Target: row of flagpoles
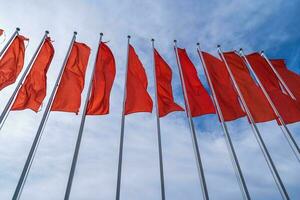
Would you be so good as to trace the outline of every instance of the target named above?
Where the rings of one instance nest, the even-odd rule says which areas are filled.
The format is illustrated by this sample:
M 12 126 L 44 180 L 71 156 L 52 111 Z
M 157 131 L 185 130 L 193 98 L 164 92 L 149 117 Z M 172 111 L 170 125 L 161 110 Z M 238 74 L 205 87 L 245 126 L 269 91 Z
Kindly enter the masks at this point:
M 289 196 L 275 165 L 256 124 L 262 122 L 276 120 L 296 157 L 300 162 L 298 145 L 286 124 L 300 121 L 300 93 L 299 88 L 300 76 L 289 71 L 280 60 L 270 61 L 264 53 L 245 55 L 242 49 L 238 52 L 223 52 L 218 45 L 218 50 L 221 60 L 201 50 L 199 42 L 197 46 L 197 52 L 201 61 L 212 95 L 210 96 L 200 81 L 195 67 L 189 58 L 185 50 L 177 47 L 177 41 L 174 39 L 174 47 L 185 103 L 185 109 L 175 103 L 171 87 L 172 73 L 171 69 L 155 48 L 155 42 L 152 38 L 153 62 L 155 85 L 155 98 L 161 190 L 161 199 L 165 200 L 165 194 L 160 122 L 160 118 L 174 111 L 186 111 L 194 150 L 203 199 L 208 200 L 209 196 L 193 119 L 195 117 L 207 114 L 217 114 L 219 118 L 236 175 L 244 199 L 251 199 L 244 176 L 229 133 L 226 122 L 246 116 L 272 175 L 283 199 L 289 199 Z M 87 45 L 76 41 L 77 32 L 74 32 L 69 48 L 48 101 L 24 167 L 13 196 L 13 200 L 19 199 L 41 138 L 50 111 L 79 112 L 81 93 L 84 87 L 84 78 L 90 54 L 90 49 Z M 109 113 L 109 98 L 116 71 L 114 57 L 108 46 L 102 42 L 103 33 L 101 33 L 96 57 L 92 71 L 92 77 L 89 83 L 79 130 L 64 199 L 69 199 L 84 127 L 86 115 L 104 115 Z M 54 50 L 47 30 L 36 51 L 25 69 L 3 111 L 0 116 L 0 126 L 4 124 L 6 118 L 11 110 L 23 110 L 27 108 L 37 112 L 46 96 L 46 74 L 54 55 Z M 141 112 L 152 112 L 153 102 L 147 91 L 147 77 L 143 66 L 130 42 L 130 36 L 128 36 L 126 73 L 125 78 L 118 165 L 116 195 L 116 200 L 120 200 L 120 193 L 122 173 L 123 150 L 125 123 L 125 116 L 132 113 Z M 1 77 L 0 88 L 1 89 L 15 82 L 23 67 L 25 50 L 24 41 L 28 39 L 18 34 L 20 30 L 18 27 L 0 53 L 0 72 L 14 71 Z

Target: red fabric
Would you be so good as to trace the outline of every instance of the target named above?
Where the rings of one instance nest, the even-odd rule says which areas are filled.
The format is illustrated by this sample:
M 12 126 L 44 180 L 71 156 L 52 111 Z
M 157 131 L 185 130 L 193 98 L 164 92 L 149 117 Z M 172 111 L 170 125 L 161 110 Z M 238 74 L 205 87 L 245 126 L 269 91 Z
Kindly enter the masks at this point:
M 250 111 L 253 117 L 255 122 L 263 122 L 270 121 L 276 118 L 275 114 L 267 100 L 262 91 L 252 78 L 248 69 L 241 57 L 234 52 L 228 52 L 223 54 L 234 76 L 239 88 Z
M 24 63 L 25 48 L 24 41 L 28 39 L 23 36 L 19 35 L 17 35 L 14 39 L 12 43 L 10 45 L 7 50 L 2 57 L 0 61 L 0 90 L 1 90 L 7 86 L 13 84 L 16 80 L 23 67 Z
M 202 52 L 203 58 L 207 68 L 208 74 L 211 80 L 216 96 L 218 102 L 224 119 L 225 121 L 229 121 L 237 119 L 242 117 L 246 115 L 241 106 L 239 101 L 238 96 L 233 86 L 228 72 L 225 65 L 222 61 L 215 57 L 205 52 Z
M 114 57 L 110 49 L 105 43 L 101 42 L 99 46 L 95 67 L 95 72 L 93 76 L 92 88 L 91 95 L 89 99 L 87 110 L 87 115 L 104 115 L 109 113 L 109 106 L 110 94 L 111 90 L 114 80 L 116 72 L 115 61 Z
M 183 77 L 189 105 L 192 117 L 200 116 L 202 115 L 215 113 L 215 111 L 213 103 L 207 91 L 206 91 L 197 75 L 197 72 L 195 67 L 189 58 L 187 54 L 185 49 L 177 48 L 180 64 L 182 69 Z
M 246 56 L 250 64 L 263 85 L 277 109 L 283 120 L 286 124 L 293 123 L 299 121 L 300 121 L 300 107 L 295 100 L 294 100 L 282 91 L 282 89 L 279 83 L 279 81 L 276 75 L 271 68 L 265 59 L 258 53 L 254 53 Z
M 270 61 L 274 67 L 280 75 L 288 87 L 295 97 L 299 105 L 300 105 L 300 75 L 294 72 L 289 70 L 286 65 L 284 60 L 282 59 L 274 59 Z
M 2 36 L 4 32 L 4 30 L 2 29 L 0 29 L 0 36 Z
M 125 115 L 138 112 L 152 112 L 153 104 L 153 103 L 150 96 L 147 91 L 147 84 L 148 86 L 147 77 L 145 71 L 142 64 L 137 55 L 134 49 L 131 45 L 129 45 L 128 66 L 126 89 L 125 113 Z
M 185 111 L 182 107 L 175 103 L 173 95 L 171 81 L 172 83 L 172 73 L 171 69 L 165 61 L 159 54 L 156 49 L 154 51 L 155 67 L 156 77 L 157 95 L 158 99 L 158 103 L 159 117 L 162 117 L 167 115 L 168 113 L 176 111 Z
M 84 85 L 85 74 L 87 66 L 90 53 L 90 48 L 83 43 L 74 42 L 71 52 L 68 58 L 67 63 L 65 68 L 55 97 L 52 106 L 51 111 L 57 111 L 74 112 L 78 114 L 81 102 L 81 93 L 83 89 Z
M 47 79 L 46 75 L 54 54 L 54 49 L 52 45 L 50 37 L 48 37 L 45 41 L 40 50 L 35 60 L 29 73 L 26 78 L 24 83 L 19 90 L 16 98 L 12 106 L 11 110 L 23 110 L 28 108 L 38 113 L 38 111 L 46 95 L 46 79 Z

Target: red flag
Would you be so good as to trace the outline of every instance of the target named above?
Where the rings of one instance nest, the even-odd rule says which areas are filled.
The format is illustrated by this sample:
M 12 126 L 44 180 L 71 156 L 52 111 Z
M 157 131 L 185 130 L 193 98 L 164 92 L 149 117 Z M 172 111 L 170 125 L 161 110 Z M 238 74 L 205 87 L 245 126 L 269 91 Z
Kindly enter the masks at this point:
M 115 62 L 114 56 L 109 48 L 105 43 L 101 42 L 99 46 L 95 67 L 95 72 L 93 76 L 92 88 L 91 95 L 89 99 L 87 110 L 87 115 L 103 115 L 109 113 L 109 105 L 110 93 L 116 73 Z
M 215 113 L 215 111 L 213 103 L 209 95 L 198 78 L 196 69 L 195 67 L 189 58 L 187 54 L 185 49 L 177 48 L 180 64 L 182 69 L 183 77 L 189 105 L 192 117 L 200 116 L 206 114 L 211 114 Z
M 50 37 L 48 37 L 45 41 L 40 50 L 35 60 L 29 73 L 26 78 L 24 83 L 19 90 L 16 98 L 11 110 L 22 110 L 28 108 L 38 113 L 38 111 L 46 95 L 46 75 L 54 54 L 54 49 L 52 45 Z
M 203 58 L 207 68 L 208 74 L 211 80 L 219 105 L 223 115 L 224 121 L 229 121 L 237 119 L 242 117 L 246 115 L 241 106 L 239 101 L 238 96 L 233 86 L 228 72 L 226 68 L 225 63 L 220 60 L 217 58 L 205 52 L 202 52 Z
M 2 29 L 0 29 L 0 36 L 2 36 L 4 32 L 4 30 Z
M 128 70 L 126 88 L 126 94 L 125 111 L 125 115 L 138 112 L 152 112 L 153 104 L 153 103 L 150 96 L 147 91 L 147 84 L 148 86 L 147 77 L 145 71 L 142 64 L 137 55 L 134 49 L 131 45 L 129 45 L 128 66 Z
M 157 93 L 158 99 L 158 103 L 159 117 L 162 117 L 167 115 L 168 113 L 176 111 L 184 111 L 184 109 L 177 104 L 175 103 L 173 95 L 171 82 L 172 80 L 172 73 L 171 69 L 165 61 L 159 54 L 155 48 L 154 53 L 155 65 L 156 79 Z
M 90 48 L 83 43 L 74 42 L 74 43 L 65 68 L 55 97 L 52 106 L 51 111 L 57 111 L 74 112 L 78 114 L 81 102 L 81 93 L 83 89 L 84 85 L 85 74 L 87 66 L 90 53 Z
M 297 102 L 300 104 L 300 88 L 299 90 L 300 82 L 300 75 L 299 75 L 294 72 L 289 70 L 286 65 L 284 60 L 282 59 L 274 59 L 270 61 L 274 67 L 280 75 L 288 87 L 295 97 Z
M 234 52 L 228 52 L 223 54 L 230 68 L 247 105 L 253 117 L 255 122 L 263 122 L 270 121 L 277 118 L 270 105 L 267 100 L 262 91 L 252 78 L 248 69 L 241 57 Z
M 282 118 L 285 123 L 293 123 L 299 121 L 300 121 L 300 107 L 295 100 L 294 100 L 282 91 L 282 89 L 279 83 L 279 81 L 276 75 L 270 67 L 265 59 L 258 53 L 254 53 L 246 56 L 255 73 L 266 90 L 277 109 Z
M 23 67 L 24 63 L 25 48 L 24 41 L 28 39 L 23 36 L 19 35 L 17 35 L 4 54 L 0 61 L 0 90 L 9 85 L 14 83 L 16 80 Z

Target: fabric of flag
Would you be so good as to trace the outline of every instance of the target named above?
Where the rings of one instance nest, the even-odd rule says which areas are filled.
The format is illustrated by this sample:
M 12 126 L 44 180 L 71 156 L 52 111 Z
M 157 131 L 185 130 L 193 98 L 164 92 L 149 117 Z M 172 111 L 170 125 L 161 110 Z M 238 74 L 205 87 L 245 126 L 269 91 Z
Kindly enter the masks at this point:
M 47 79 L 46 75 L 54 54 L 54 49 L 50 37 L 47 37 L 40 50 L 22 86 L 19 90 L 16 98 L 12 106 L 11 110 L 23 110 L 28 108 L 38 113 L 38 111 L 46 95 L 46 88 L 47 82 L 46 84 Z
M 146 74 L 143 66 L 139 58 L 134 49 L 131 45 L 129 45 L 128 64 L 127 68 L 128 68 L 127 74 L 126 91 L 125 111 L 125 115 L 138 112 L 152 112 L 153 107 L 153 103 L 151 98 L 147 91 L 147 89 L 148 83 Z
M 185 111 L 182 107 L 175 103 L 173 95 L 171 81 L 172 83 L 172 73 L 171 69 L 164 59 L 159 54 L 155 48 L 154 50 L 155 70 L 156 80 L 158 108 L 159 113 L 159 117 L 162 117 L 167 115 L 168 113 L 176 111 Z
M 300 75 L 288 69 L 283 59 L 275 59 L 271 60 L 271 62 L 274 67 L 280 75 L 288 87 L 295 97 L 297 102 L 300 104 Z
M 116 72 L 115 60 L 113 55 L 110 49 L 105 43 L 101 42 L 98 49 L 93 78 L 92 82 L 92 86 L 91 95 L 88 102 L 87 115 L 104 115 L 109 113 L 109 106 L 110 94 L 111 90 L 114 80 Z
M 12 42 L 2 57 L 0 61 L 0 90 L 1 90 L 7 86 L 14 83 L 16 80 L 23 67 L 24 63 L 25 49 L 24 41 L 27 41 L 28 39 L 21 35 L 17 35 Z
M 0 29 L 0 36 L 2 36 L 4 32 L 4 30 L 2 29 Z
M 241 92 L 255 122 L 264 122 L 273 120 L 277 118 L 270 105 L 268 101 L 264 95 L 261 89 L 252 78 L 250 73 L 247 67 L 241 57 L 234 52 L 228 52 L 223 54 L 231 70 Z
M 209 75 L 218 102 L 224 119 L 224 121 L 229 121 L 237 119 L 242 117 L 246 115 L 246 114 L 242 108 L 238 98 L 238 96 L 234 88 L 224 62 L 206 52 L 202 52 L 203 57 L 208 73 L 208 77 Z
M 294 100 L 286 93 L 284 93 L 277 77 L 265 59 L 258 53 L 254 53 L 246 56 L 246 57 L 254 71 L 257 76 L 267 92 L 278 111 L 281 116 L 283 120 L 286 124 L 292 123 L 300 121 L 300 107 L 295 100 Z
M 178 55 L 181 68 L 186 92 L 190 109 L 191 115 L 193 117 L 199 116 L 207 114 L 211 114 L 215 113 L 215 111 L 213 103 L 208 93 L 205 89 L 200 80 L 198 77 L 197 72 L 195 67 L 189 58 L 187 54 L 185 49 L 177 48 Z
M 86 44 L 82 43 L 74 42 L 69 56 L 59 85 L 52 105 L 51 111 L 56 111 L 73 112 L 78 114 L 81 102 L 81 94 L 84 87 L 85 74 L 87 66 L 90 53 L 90 48 Z

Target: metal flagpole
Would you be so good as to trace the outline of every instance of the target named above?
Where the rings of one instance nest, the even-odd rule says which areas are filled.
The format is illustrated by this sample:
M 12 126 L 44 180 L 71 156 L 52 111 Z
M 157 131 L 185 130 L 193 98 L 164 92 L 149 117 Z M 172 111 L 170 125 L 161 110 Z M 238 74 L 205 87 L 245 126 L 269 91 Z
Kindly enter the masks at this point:
M 122 167 L 123 150 L 124 136 L 125 117 L 125 112 L 126 94 L 127 75 L 128 71 L 129 53 L 130 38 L 131 38 L 129 34 L 127 38 L 128 38 L 127 47 L 128 45 L 127 52 L 127 58 L 125 76 L 124 89 L 123 104 L 122 117 L 121 122 L 121 126 L 120 143 L 119 150 L 118 169 L 117 182 L 116 195 L 116 200 L 119 200 L 120 198 L 121 179 Z
M 50 112 L 51 106 L 56 93 L 58 87 L 67 62 L 69 56 L 71 52 L 72 46 L 76 39 L 77 32 L 74 32 L 68 51 L 57 79 L 56 80 L 55 85 L 50 96 L 45 110 L 41 121 L 39 126 L 35 137 L 28 156 L 24 166 L 16 188 L 13 196 L 12 200 L 17 200 L 19 199 L 24 185 L 26 181 L 27 175 L 29 171 L 38 145 L 41 138 L 41 137 L 45 123 Z
M 15 98 L 17 93 L 22 85 L 25 78 L 32 66 L 34 62 L 37 57 L 38 53 L 40 52 L 41 48 L 44 43 L 45 39 L 48 37 L 49 31 L 46 30 L 44 35 L 38 47 L 33 55 L 33 56 L 30 61 L 27 67 L 23 73 L 12 95 L 6 105 L 0 116 L 0 125 L 1 127 L 3 122 L 4 124 L 4 121 L 9 113 L 10 109 Z
M 240 50 L 240 54 L 244 60 L 246 64 L 253 74 L 258 83 L 267 99 L 271 106 L 274 112 L 278 118 L 283 127 L 285 131 L 282 130 L 287 140 L 295 155 L 298 160 L 299 162 L 300 160 L 299 154 L 300 152 L 299 147 L 296 142 L 291 133 L 277 109 L 270 97 L 265 88 L 262 84 L 260 80 L 257 76 L 248 60 L 244 54 L 243 51 L 242 47 Z
M 17 27 L 15 31 L 11 37 L 3 48 L 0 53 L 0 59 L 2 56 L 8 48 L 11 43 L 16 36 L 19 35 L 20 28 Z
M 231 137 L 228 130 L 226 122 L 224 120 L 223 114 L 218 101 L 217 98 L 212 82 L 210 78 L 208 70 L 201 51 L 200 45 L 201 44 L 197 43 L 198 48 L 197 49 L 198 54 L 202 63 L 203 68 L 210 87 L 212 92 L 212 98 L 215 104 L 221 123 L 222 128 L 224 133 L 225 139 L 230 155 L 233 166 L 235 170 L 235 173 L 241 189 L 243 196 L 245 200 L 250 200 L 251 198 L 244 178 L 238 159 L 232 142 Z
M 96 63 L 99 50 L 100 52 L 100 47 L 102 40 L 103 33 L 100 33 L 99 46 L 98 51 L 96 54 L 95 61 L 91 77 L 88 87 L 88 90 L 82 116 L 78 136 L 77 138 L 76 145 L 74 153 L 71 167 L 68 180 L 67 187 L 65 193 L 64 200 L 69 200 L 69 198 L 72 186 L 73 179 L 76 167 L 79 151 L 82 137 L 85 121 L 86 117 L 86 113 L 89 100 L 91 93 L 92 85 L 93 81 L 93 77 L 96 69 Z
M 154 77 L 155 95 L 156 114 L 157 124 L 158 145 L 159 151 L 159 160 L 160 172 L 161 190 L 161 199 L 164 200 L 165 200 L 165 194 L 164 177 L 163 163 L 162 148 L 161 137 L 160 120 L 159 114 L 158 99 L 157 84 L 156 75 L 155 58 L 155 52 L 154 43 L 154 39 L 151 39 L 152 43 L 153 57 L 153 61 Z
M 195 130 L 193 120 L 191 116 L 190 108 L 185 86 L 184 77 L 182 72 L 181 65 L 179 59 L 177 48 L 177 42 L 178 41 L 174 40 L 174 49 L 175 47 L 177 65 L 179 70 L 181 81 L 182 89 L 184 94 L 186 111 L 187 111 L 188 119 L 191 133 L 194 151 L 195 153 L 196 161 L 198 169 L 198 173 L 200 181 L 203 198 L 205 200 L 209 200 L 209 196 L 206 183 L 203 166 L 202 163 L 200 153 L 198 144 Z
M 280 82 L 283 86 L 289 95 L 289 96 L 295 100 L 297 99 L 295 97 L 288 87 L 285 82 L 277 71 L 274 67 L 273 65 L 264 53 L 264 50 L 263 52 L 262 50 L 261 55 L 267 62 L 273 71 L 276 75 Z
M 261 135 L 258 129 L 251 113 L 238 86 L 231 70 L 224 56 L 220 45 L 218 45 L 218 51 L 221 57 L 225 64 L 235 88 L 239 96 L 245 111 L 246 111 L 248 118 L 250 121 L 251 127 L 262 152 L 270 170 L 279 190 L 281 195 L 283 199 L 288 200 L 290 199 L 288 194 L 282 181 L 277 170 L 273 161 L 269 153 Z

